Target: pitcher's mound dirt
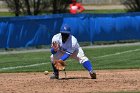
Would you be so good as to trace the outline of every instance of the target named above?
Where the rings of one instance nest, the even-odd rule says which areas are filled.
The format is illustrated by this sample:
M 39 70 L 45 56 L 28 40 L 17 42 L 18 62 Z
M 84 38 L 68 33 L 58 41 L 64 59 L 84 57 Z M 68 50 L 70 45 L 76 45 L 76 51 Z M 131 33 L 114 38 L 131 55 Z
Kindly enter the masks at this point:
M 2 73 L 0 75 L 0 93 L 76 93 L 80 92 L 87 93 L 92 92 L 90 93 L 99 92 L 108 92 L 127 91 L 140 91 L 140 69 L 135 69 L 131 70 L 98 70 L 97 73 L 97 79 L 95 80 L 90 79 L 90 77 L 87 71 L 67 71 L 67 75 L 65 80 L 65 76 L 64 72 L 61 72 L 60 75 L 61 80 L 53 80 L 49 79 L 49 78 L 52 73 L 47 74 L 49 75 L 44 75 L 44 73 Z

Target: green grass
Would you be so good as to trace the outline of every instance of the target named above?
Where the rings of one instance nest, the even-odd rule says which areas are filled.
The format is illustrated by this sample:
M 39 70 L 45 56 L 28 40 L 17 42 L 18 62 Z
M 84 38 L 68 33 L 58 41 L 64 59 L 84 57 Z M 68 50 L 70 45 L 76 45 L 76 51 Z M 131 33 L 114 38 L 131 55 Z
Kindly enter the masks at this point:
M 11 12 L 0 12 L 0 17 L 6 17 L 11 16 L 15 16 L 15 14 Z
M 104 14 L 117 13 L 126 13 L 128 11 L 124 9 L 112 9 L 110 10 L 86 10 L 82 13 L 89 13 L 93 14 L 95 13 L 98 14 L 96 13 Z
M 140 46 L 127 46 L 123 47 L 119 47 L 103 48 L 91 50 L 92 49 L 86 49 L 86 51 L 85 52 L 91 61 L 95 63 L 92 64 L 94 64 L 96 69 L 121 69 L 136 68 L 140 68 L 140 62 L 139 64 L 140 58 L 139 59 L 140 54 L 140 50 L 138 51 L 133 51 L 131 52 L 131 50 L 140 49 Z M 126 51 L 130 51 L 130 52 L 127 53 Z M 105 55 L 110 55 L 108 56 L 103 56 Z M 120 53 L 121 54 L 116 54 L 116 53 Z M 93 51 L 93 53 L 90 52 Z M 93 61 L 96 60 L 95 62 Z
M 94 67 L 94 69 L 98 70 L 111 69 L 139 69 L 140 67 L 140 46 L 125 46 L 121 47 L 116 47 L 98 48 L 84 48 L 85 53 L 87 56 L 91 61 Z M 50 52 L 48 52 L 44 51 L 44 52 L 25 53 L 11 54 L 0 54 L 0 72 L 38 72 L 46 70 L 51 71 L 52 71 L 51 67 L 50 58 Z M 69 70 L 85 70 L 80 63 L 76 61 L 73 59 L 68 59 L 67 61 L 67 65 L 66 69 Z

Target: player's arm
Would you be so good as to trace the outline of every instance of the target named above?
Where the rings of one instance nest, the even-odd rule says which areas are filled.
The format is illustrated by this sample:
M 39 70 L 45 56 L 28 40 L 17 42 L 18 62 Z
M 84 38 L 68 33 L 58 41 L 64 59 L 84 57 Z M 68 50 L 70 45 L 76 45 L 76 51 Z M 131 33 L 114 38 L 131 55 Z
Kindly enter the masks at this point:
M 54 54 L 58 52 L 54 50 L 56 49 L 52 48 L 50 50 L 52 54 Z
M 71 54 L 70 52 L 65 52 L 64 55 L 59 59 L 65 61 L 67 59 L 68 59 Z
M 54 54 L 59 50 L 59 43 L 57 41 L 53 41 L 51 47 L 51 53 Z
M 59 59 L 64 61 L 70 57 L 70 55 L 71 55 L 75 52 L 77 47 L 79 47 L 79 46 L 78 42 L 76 38 L 72 37 L 72 47 L 67 49 L 63 56 Z
M 60 46 L 59 47 L 59 43 L 57 39 L 58 37 L 56 34 L 52 39 L 51 47 L 50 51 L 53 55 L 54 54 L 58 51 Z
M 59 59 L 64 61 L 70 57 L 70 55 L 72 55 L 74 52 L 77 46 L 77 43 L 74 44 L 74 45 L 73 44 L 71 48 L 67 49 L 67 51 L 64 53 L 64 55 Z M 77 42 L 77 41 L 76 41 Z

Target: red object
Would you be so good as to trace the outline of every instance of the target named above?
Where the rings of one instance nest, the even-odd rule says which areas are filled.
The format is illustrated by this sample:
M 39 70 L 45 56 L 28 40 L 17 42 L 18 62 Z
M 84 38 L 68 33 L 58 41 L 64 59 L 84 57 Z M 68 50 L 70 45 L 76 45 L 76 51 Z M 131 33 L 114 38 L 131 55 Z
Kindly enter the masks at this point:
M 71 4 L 70 5 L 70 13 L 72 14 L 76 14 L 81 12 L 85 10 L 84 7 L 79 3 L 75 2 Z M 76 0 L 72 0 L 74 1 Z
M 76 2 L 76 0 L 72 0 L 72 2 Z

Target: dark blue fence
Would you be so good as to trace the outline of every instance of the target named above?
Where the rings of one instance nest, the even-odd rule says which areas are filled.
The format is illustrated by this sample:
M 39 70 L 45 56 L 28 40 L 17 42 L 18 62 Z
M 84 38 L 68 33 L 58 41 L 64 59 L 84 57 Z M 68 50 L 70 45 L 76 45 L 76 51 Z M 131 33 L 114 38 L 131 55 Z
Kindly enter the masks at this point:
M 1 17 L 0 20 L 0 48 L 7 48 L 24 47 L 40 45 L 49 45 L 54 34 L 59 33 L 60 28 L 62 24 L 68 24 L 70 25 L 72 30 L 72 34 L 81 42 L 86 41 L 90 42 L 99 41 L 106 41 L 125 40 L 136 39 L 140 39 L 140 13 L 127 13 L 123 14 L 80 14 L 76 15 L 64 14 L 46 15 L 42 16 L 35 16 L 15 17 Z

